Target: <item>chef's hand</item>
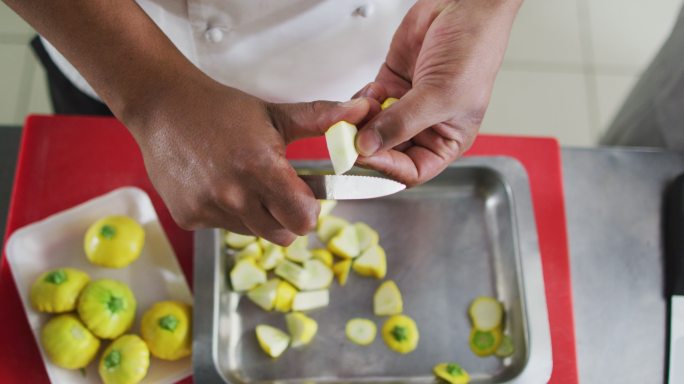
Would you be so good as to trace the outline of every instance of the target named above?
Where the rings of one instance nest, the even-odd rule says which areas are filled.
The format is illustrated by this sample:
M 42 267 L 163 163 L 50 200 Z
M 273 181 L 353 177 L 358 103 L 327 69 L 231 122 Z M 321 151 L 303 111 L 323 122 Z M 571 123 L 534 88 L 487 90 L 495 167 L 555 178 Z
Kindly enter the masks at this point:
M 514 18 L 520 5 L 520 0 L 488 0 L 466 1 L 440 0 L 419 0 L 409 11 L 395 33 L 387 57 L 374 82 L 369 84 L 356 95 L 372 98 L 381 102 L 387 97 L 402 98 L 390 108 L 378 113 L 360 129 L 356 142 L 360 155 L 358 164 L 381 172 L 410 186 L 422 183 L 435 176 L 466 151 L 475 139 L 489 101 L 496 75 L 501 64 Z
M 208 77 L 184 56 L 134 0 L 117 1 L 114 8 L 112 0 L 4 0 L 68 59 L 131 132 L 141 148 L 149 176 L 177 222 L 185 228 L 212 226 L 243 233 L 252 233 L 282 245 L 290 244 L 296 234 L 303 235 L 315 226 L 319 207 L 310 190 L 298 177 L 285 158 L 285 144 L 300 137 L 322 135 L 329 126 L 342 119 L 357 122 L 367 115 L 369 100 L 361 100 L 352 105 L 323 102 L 292 104 L 272 104 L 220 84 Z
M 309 187 L 301 180 L 285 157 L 285 145 L 298 138 L 322 135 L 328 127 L 339 120 L 360 121 L 368 113 L 369 101 L 362 98 L 345 103 L 323 102 L 288 104 L 271 104 L 232 88 L 226 87 L 207 78 L 202 85 L 187 85 L 176 97 L 170 96 L 156 103 L 154 108 L 146 110 L 142 119 L 126 125 L 145 124 L 141 127 L 130 127 L 142 151 L 149 176 L 168 207 L 174 219 L 184 228 L 217 227 L 241 233 L 250 233 L 285 246 L 293 241 L 296 235 L 304 235 L 314 228 L 320 208 Z

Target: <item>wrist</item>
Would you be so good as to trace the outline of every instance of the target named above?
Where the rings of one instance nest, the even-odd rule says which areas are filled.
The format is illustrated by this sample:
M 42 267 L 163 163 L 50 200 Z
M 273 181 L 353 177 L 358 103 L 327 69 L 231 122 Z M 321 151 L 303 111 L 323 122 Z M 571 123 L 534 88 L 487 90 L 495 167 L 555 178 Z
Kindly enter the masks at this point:
M 501 9 L 506 10 L 517 12 L 522 5 L 523 1 L 524 0 L 487 0 L 487 2 L 491 4 L 491 6 L 497 7 Z
M 509 18 L 512 21 L 515 17 L 520 7 L 522 6 L 523 0 L 478 0 L 467 2 L 465 6 L 475 10 L 478 12 L 492 16 Z
M 197 68 L 191 64 L 181 69 L 172 66 L 161 70 L 148 70 L 139 72 L 153 74 L 144 76 L 143 80 L 134 82 L 133 86 L 125 87 L 107 102 L 112 111 L 129 130 L 140 144 L 148 137 L 154 134 L 153 130 L 170 125 L 167 121 L 168 117 L 168 111 L 181 107 L 184 101 L 197 99 L 192 94 L 194 90 L 198 88 L 205 89 L 215 82 L 206 76 Z

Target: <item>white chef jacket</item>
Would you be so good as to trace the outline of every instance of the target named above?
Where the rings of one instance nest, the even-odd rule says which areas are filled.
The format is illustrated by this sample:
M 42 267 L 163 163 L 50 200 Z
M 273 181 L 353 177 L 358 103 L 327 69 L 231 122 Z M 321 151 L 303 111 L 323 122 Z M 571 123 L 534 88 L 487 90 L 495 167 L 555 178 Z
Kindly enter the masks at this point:
M 393 34 L 404 16 L 416 0 L 137 0 L 138 3 L 183 54 L 202 71 L 217 81 L 272 102 L 288 102 L 318 100 L 346 100 L 375 77 L 386 56 Z M 73 66 L 48 42 L 43 40 L 49 55 L 71 82 L 88 95 L 98 98 L 93 90 Z

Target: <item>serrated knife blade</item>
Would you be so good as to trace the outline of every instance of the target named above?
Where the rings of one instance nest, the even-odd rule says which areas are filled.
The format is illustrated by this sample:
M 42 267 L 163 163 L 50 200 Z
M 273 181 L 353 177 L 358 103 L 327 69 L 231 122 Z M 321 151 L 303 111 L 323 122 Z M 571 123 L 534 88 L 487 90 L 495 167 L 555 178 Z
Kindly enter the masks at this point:
M 317 199 L 338 200 L 344 200 L 367 199 L 385 196 L 398 192 L 406 188 L 404 184 L 388 179 L 379 177 L 356 175 L 299 175 L 302 180 L 310 187 Z

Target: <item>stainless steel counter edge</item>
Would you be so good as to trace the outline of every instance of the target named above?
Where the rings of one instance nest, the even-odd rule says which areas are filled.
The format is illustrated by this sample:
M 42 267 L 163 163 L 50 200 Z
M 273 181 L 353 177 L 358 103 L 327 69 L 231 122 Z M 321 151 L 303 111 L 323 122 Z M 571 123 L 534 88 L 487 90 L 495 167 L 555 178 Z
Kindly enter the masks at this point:
M 684 153 L 654 149 L 602 148 L 596 149 L 564 148 L 562 152 L 564 185 L 572 279 L 579 378 L 581 383 L 654 383 L 663 382 L 665 375 L 666 333 L 666 302 L 663 291 L 662 201 L 667 184 L 684 170 Z

